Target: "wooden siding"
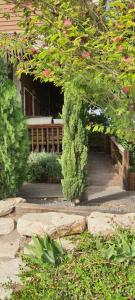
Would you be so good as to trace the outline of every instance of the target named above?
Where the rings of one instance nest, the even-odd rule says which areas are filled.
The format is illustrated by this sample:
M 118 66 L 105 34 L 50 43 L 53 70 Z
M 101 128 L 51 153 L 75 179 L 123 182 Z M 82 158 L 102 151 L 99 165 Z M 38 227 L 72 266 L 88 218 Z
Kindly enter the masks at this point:
M 18 23 L 20 19 L 21 13 L 16 13 L 16 14 L 11 12 L 7 4 L 2 0 L 0 0 L 0 32 L 10 32 L 8 33 L 16 32 L 20 31 L 20 30 L 17 24 L 18 24 Z M 10 19 L 7 20 L 4 16 L 3 17 L 4 12 L 9 12 L 10 14 Z

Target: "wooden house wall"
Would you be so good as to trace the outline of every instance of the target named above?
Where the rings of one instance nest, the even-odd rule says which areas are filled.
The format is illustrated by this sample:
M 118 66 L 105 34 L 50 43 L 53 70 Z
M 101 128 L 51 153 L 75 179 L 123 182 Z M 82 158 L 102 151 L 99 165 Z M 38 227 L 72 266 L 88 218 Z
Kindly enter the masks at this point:
M 2 0 L 0 0 L 0 32 L 18 32 L 19 30 L 19 28 L 17 24 L 18 23 L 20 19 L 21 13 L 16 14 L 11 12 L 11 6 L 7 4 Z M 5 11 L 6 12 L 10 13 L 10 19 L 6 19 L 3 15 Z

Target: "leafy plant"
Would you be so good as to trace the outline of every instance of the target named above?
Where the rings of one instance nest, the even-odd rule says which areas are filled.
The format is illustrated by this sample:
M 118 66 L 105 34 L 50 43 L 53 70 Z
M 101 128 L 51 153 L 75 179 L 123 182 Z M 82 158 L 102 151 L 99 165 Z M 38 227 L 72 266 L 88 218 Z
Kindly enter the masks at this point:
M 21 99 L 18 99 L 17 94 L 16 88 L 11 80 L 8 79 L 8 69 L 6 64 L 0 58 L 0 199 L 10 197 L 15 195 L 25 179 L 26 179 L 26 164 L 28 156 L 28 146 L 27 129 L 25 121 L 22 113 L 21 106 Z
M 60 241 L 51 239 L 48 235 L 43 236 L 45 237 L 35 236 L 32 237 L 33 244 L 31 245 L 26 245 L 26 246 L 30 251 L 35 259 L 35 263 L 36 261 L 38 262 L 40 261 L 44 263 L 48 263 L 50 264 L 57 265 L 61 262 L 64 251 L 61 245 Z
M 104 244 L 98 239 L 96 240 L 96 244 L 97 250 L 99 250 L 104 258 L 109 259 L 115 260 L 119 262 L 128 261 L 128 262 L 134 258 L 135 256 L 135 237 L 131 239 L 130 240 L 131 236 L 130 236 L 128 231 L 122 232 L 120 231 L 117 235 L 117 237 L 114 243 L 114 240 L 111 241 L 111 242 Z
M 115 132 L 117 136 L 135 141 L 134 128 L 134 104 L 135 86 L 134 82 L 135 64 L 134 29 L 135 24 L 134 19 L 135 2 L 130 0 L 110 0 L 108 6 L 108 1 L 58 0 L 36 0 L 31 2 L 31 6 L 28 5 L 25 0 L 12 0 L 12 6 L 10 0 L 5 0 L 5 16 L 10 18 L 10 13 L 17 13 L 21 10 L 21 19 L 18 25 L 23 32 L 14 39 L 14 35 L 2 34 L 0 42 L 0 51 L 5 54 L 6 49 L 10 48 L 10 58 L 12 63 L 18 64 L 18 74 L 20 77 L 22 73 L 30 74 L 44 82 L 48 81 L 53 82 L 64 89 L 67 82 L 72 82 L 79 75 L 81 75 L 79 83 L 85 83 L 86 97 L 83 98 L 92 106 L 97 106 L 106 112 L 106 116 L 111 118 L 110 130 Z M 22 54 L 15 56 L 14 51 Z M 77 90 L 79 95 L 80 89 Z
M 12 0 L 12 6 L 9 0 L 5 1 L 10 4 L 10 11 L 8 5 L 5 8 L 5 16 L 10 15 L 9 11 L 16 13 L 21 10 L 21 18 L 19 25 L 23 32 L 17 35 L 17 39 L 13 35 L 3 34 L 0 41 L 0 51 L 3 53 L 10 48 L 10 59 L 12 63 L 18 65 L 17 69 L 18 76 L 24 73 L 32 75 L 35 79 L 39 79 L 43 82 L 54 82 L 55 85 L 60 86 L 65 93 L 64 122 L 66 129 L 64 133 L 63 154 L 63 171 L 64 181 L 62 182 L 64 194 L 69 200 L 80 196 L 85 186 L 85 165 L 87 158 L 86 132 L 82 125 L 85 121 L 85 117 L 82 113 L 82 101 L 92 107 L 98 107 L 105 111 L 105 115 L 110 118 L 110 127 L 106 129 L 106 133 L 113 133 L 122 138 L 135 142 L 134 120 L 135 84 L 134 76 L 135 72 L 134 21 L 134 16 L 135 4 L 128 0 L 117 0 L 109 1 L 109 5 L 104 5 L 102 1 L 67 0 L 39 0 L 31 1 L 31 6 L 24 0 Z M 67 122 L 66 116 L 67 110 L 67 100 L 69 101 L 69 105 L 73 110 L 71 116 L 71 122 Z M 94 131 L 104 132 L 105 129 L 103 125 L 95 125 Z M 75 88 L 75 94 L 73 94 L 73 81 L 79 81 Z M 75 119 L 75 126 L 73 127 L 72 120 L 78 116 L 78 125 Z M 75 106 L 76 99 L 78 105 Z M 68 152 L 68 142 L 70 146 Z M 83 89 L 83 98 L 82 95 L 82 87 Z M 18 55 L 14 55 L 15 51 Z M 68 139 L 66 144 L 66 136 Z
M 27 171 L 28 176 L 28 180 L 34 182 L 51 182 L 56 183 L 60 182 L 62 176 L 60 158 L 59 156 L 55 154 L 42 152 L 43 153 L 31 153 L 28 160 Z
M 65 101 L 63 109 L 64 127 L 63 147 L 62 160 L 62 170 L 63 176 L 62 183 L 63 191 L 64 195 L 67 200 L 72 200 L 80 197 L 83 191 L 86 184 L 86 172 L 85 168 L 87 163 L 88 151 L 88 145 L 87 147 L 88 142 L 86 124 L 87 126 L 87 107 L 84 102 L 83 98 L 85 94 L 84 90 L 81 88 L 78 94 L 78 88 L 79 90 L 78 84 L 79 78 L 73 81 L 74 82 L 66 84 L 65 97 Z
M 129 159 L 130 167 L 129 171 L 132 170 L 130 171 L 134 171 L 135 167 L 135 144 L 132 142 L 130 142 L 124 139 L 118 139 L 119 143 L 121 143 L 124 148 L 129 151 Z
M 132 172 L 134 173 L 135 171 L 135 165 L 130 167 L 129 168 L 129 172 L 133 173 Z

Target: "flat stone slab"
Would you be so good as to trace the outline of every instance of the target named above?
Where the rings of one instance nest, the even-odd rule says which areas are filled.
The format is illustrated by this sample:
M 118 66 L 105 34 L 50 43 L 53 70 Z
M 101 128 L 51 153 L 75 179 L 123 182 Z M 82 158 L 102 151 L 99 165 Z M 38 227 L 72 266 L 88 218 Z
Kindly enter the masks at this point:
M 12 290 L 10 289 L 5 289 L 3 286 L 3 284 L 7 283 L 10 280 L 12 280 L 13 283 L 20 284 L 20 280 L 18 276 L 17 276 L 19 273 L 20 264 L 21 266 L 22 262 L 20 258 L 15 258 L 17 259 L 11 259 L 7 261 L 4 262 L 0 262 L 0 300 L 10 299 L 10 297 Z
M 14 198 L 8 198 L 4 200 L 0 200 L 0 217 L 5 216 L 11 213 L 15 207 L 17 205 L 21 203 L 27 202 L 26 201 L 26 200 L 22 198 L 18 197 Z
M 60 240 L 62 246 L 65 251 L 69 252 L 74 250 L 76 246 L 76 245 L 69 240 L 62 238 Z
M 19 249 L 19 239 L 17 239 L 13 241 L 8 242 L 10 241 L 5 241 L 3 244 L 3 240 L 1 241 L 0 239 L 0 258 L 6 258 L 4 257 L 11 258 L 15 258 L 16 255 Z
M 60 237 L 73 234 L 80 233 L 84 231 L 86 226 L 86 221 L 85 217 L 73 214 L 71 215 L 63 213 L 49 212 L 47 213 L 29 213 L 24 215 L 18 219 L 17 229 L 19 234 L 22 235 L 27 236 L 31 236 L 35 234 L 39 235 L 43 235 L 46 233 L 53 237 Z
M 2 218 L 1 216 L 0 221 L 0 235 L 4 235 L 8 234 L 14 230 L 14 222 L 12 218 Z
M 90 216 L 88 217 L 87 218 L 88 231 L 94 235 L 109 235 L 114 234 L 118 227 L 125 229 L 131 228 L 129 229 L 135 230 L 135 213 L 121 214 L 118 215 L 114 214 L 105 213 L 97 212 L 92 212 Z

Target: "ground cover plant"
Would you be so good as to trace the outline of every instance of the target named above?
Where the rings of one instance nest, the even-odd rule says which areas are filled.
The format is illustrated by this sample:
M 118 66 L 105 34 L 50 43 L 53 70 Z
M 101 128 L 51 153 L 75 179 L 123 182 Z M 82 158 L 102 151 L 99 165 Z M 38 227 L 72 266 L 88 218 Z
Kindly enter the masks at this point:
M 60 156 L 57 155 L 52 153 L 47 153 L 43 152 L 39 153 L 34 152 L 36 153 L 31 153 L 29 157 L 27 167 L 27 171 L 28 181 L 35 182 L 44 182 L 55 183 L 59 183 L 62 177 L 61 166 L 60 160 Z
M 25 257 L 25 261 L 29 269 L 22 271 L 21 277 L 24 287 L 19 291 L 14 291 L 12 295 L 12 299 L 17 300 L 85 300 L 97 299 L 100 300 L 131 300 L 135 299 L 135 234 L 129 231 L 118 231 L 115 236 L 106 238 L 98 237 L 94 237 L 88 233 L 84 233 L 79 236 L 72 237 L 72 240 L 76 246 L 75 250 L 63 256 L 61 263 L 57 266 L 45 263 L 41 260 L 35 262 L 32 257 Z

